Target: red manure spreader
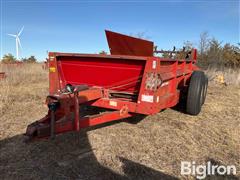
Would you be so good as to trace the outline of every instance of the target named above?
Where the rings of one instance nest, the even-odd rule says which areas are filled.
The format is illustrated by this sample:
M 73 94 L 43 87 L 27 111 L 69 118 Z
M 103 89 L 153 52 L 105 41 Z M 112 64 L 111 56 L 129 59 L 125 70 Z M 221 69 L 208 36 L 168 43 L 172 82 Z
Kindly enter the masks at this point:
M 29 139 L 54 138 L 56 134 L 72 131 L 78 131 L 83 128 L 138 115 L 152 115 L 158 113 L 162 110 L 167 108 L 176 106 L 180 101 L 184 101 L 186 105 L 185 112 L 192 115 L 196 115 L 200 113 L 201 107 L 204 103 L 206 95 L 208 81 L 206 76 L 196 65 L 197 52 L 195 48 L 190 51 L 159 51 L 154 48 L 154 42 L 132 37 L 109 31 L 105 31 L 111 55 L 99 54 L 84 54 L 49 52 L 49 94 L 45 100 L 49 109 L 47 115 L 41 119 L 27 126 L 26 135 Z M 163 58 L 153 55 L 159 53 L 170 54 L 169 58 Z M 184 58 L 177 59 L 171 54 L 184 54 Z M 88 111 L 94 107 L 95 111 Z

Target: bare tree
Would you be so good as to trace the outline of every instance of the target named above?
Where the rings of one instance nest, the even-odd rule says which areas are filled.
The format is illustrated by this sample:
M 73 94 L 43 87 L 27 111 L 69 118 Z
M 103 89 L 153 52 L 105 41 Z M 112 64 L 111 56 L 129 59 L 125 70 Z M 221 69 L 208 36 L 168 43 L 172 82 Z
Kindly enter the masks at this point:
M 102 55 L 107 55 L 107 52 L 103 50 L 98 53 Z
M 152 39 L 150 37 L 146 35 L 146 31 L 142 32 L 140 32 L 133 34 L 135 33 L 130 33 L 129 35 L 133 37 L 134 37 L 147 40 Z
M 210 41 L 208 50 L 207 54 L 208 60 L 211 65 L 215 65 L 219 66 L 220 64 L 220 67 L 223 63 L 223 59 L 222 55 L 223 57 L 222 50 L 222 42 L 218 41 L 217 39 L 213 37 Z
M 204 58 L 206 61 L 207 56 L 206 58 L 207 51 L 209 48 L 209 41 L 210 43 L 209 35 L 207 31 L 203 32 L 200 34 L 199 48 L 200 52 L 199 60 L 204 61 Z

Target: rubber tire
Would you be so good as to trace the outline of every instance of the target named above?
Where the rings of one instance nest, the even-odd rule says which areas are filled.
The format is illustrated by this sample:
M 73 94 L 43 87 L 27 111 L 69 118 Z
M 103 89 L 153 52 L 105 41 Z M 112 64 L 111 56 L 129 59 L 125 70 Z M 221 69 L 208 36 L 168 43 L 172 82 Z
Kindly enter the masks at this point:
M 194 71 L 191 76 L 189 86 L 187 95 L 186 112 L 191 115 L 197 115 L 200 113 L 202 104 L 204 87 L 205 76 L 203 72 L 201 71 Z
M 204 84 L 203 95 L 202 99 L 203 97 L 202 102 L 202 106 L 205 102 L 206 97 L 207 93 L 208 83 L 208 78 L 205 74 L 204 77 L 205 75 Z

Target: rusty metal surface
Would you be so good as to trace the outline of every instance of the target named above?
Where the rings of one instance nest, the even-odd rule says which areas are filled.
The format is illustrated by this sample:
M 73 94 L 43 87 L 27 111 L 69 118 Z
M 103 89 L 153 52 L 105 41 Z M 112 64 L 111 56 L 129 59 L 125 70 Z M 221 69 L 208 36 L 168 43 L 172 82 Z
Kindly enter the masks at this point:
M 0 72 L 0 80 L 3 79 L 7 78 L 6 77 L 6 76 L 5 72 Z
M 109 47 L 110 51 L 112 55 L 121 55 L 140 56 L 153 56 L 153 52 L 154 44 L 153 42 L 137 38 L 132 37 L 125 35 L 113 32 L 107 30 L 105 31 Z

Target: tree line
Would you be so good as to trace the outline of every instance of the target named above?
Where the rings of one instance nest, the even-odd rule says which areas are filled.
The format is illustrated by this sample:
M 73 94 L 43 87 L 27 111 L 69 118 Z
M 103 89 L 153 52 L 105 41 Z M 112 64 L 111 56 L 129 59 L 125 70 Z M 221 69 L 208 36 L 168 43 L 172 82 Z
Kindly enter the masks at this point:
M 228 43 L 223 44 L 223 42 L 218 40 L 214 37 L 210 38 L 208 32 L 204 32 L 200 34 L 199 44 L 198 51 L 198 60 L 200 64 L 200 65 L 207 66 L 219 66 L 236 67 L 240 67 L 240 43 L 239 43 L 235 45 Z
M 19 62 L 30 63 L 36 63 L 37 61 L 37 59 L 33 55 L 27 58 L 23 58 L 20 60 L 18 60 L 10 53 L 6 54 L 5 54 L 2 59 L 1 62 L 4 63 L 15 63 Z
M 217 67 L 230 67 L 234 68 L 236 67 L 240 67 L 240 43 L 235 44 L 235 45 L 228 43 L 223 44 L 223 42 L 218 40 L 214 37 L 210 37 L 208 32 L 202 32 L 197 43 L 197 47 L 194 47 L 192 42 L 190 41 L 185 41 L 183 44 L 183 48 L 178 50 L 181 52 L 173 55 L 172 53 L 162 53 L 160 57 L 167 58 L 184 59 L 186 55 L 187 52 L 191 51 L 192 48 L 197 48 L 198 52 L 197 57 L 198 62 L 197 60 L 199 66 L 206 67 L 212 66 Z M 133 36 L 137 38 L 145 39 L 149 39 L 149 37 L 147 37 L 144 31 L 143 33 L 138 33 L 134 35 Z M 173 51 L 177 50 L 175 47 L 174 46 Z M 155 45 L 154 50 L 158 49 Z M 240 39 L 236 40 L 237 41 Z
M 240 43 L 239 43 L 235 45 L 228 43 L 223 44 L 223 42 L 216 39 L 217 38 L 211 37 L 209 36 L 208 32 L 204 32 L 200 34 L 200 36 L 197 49 L 198 49 L 198 63 L 199 65 L 205 67 L 212 66 L 223 67 L 221 66 L 228 67 L 240 67 Z M 6 54 L 2 59 L 1 63 L 12 63 L 17 62 L 16 58 L 11 54 Z M 179 50 L 184 50 L 185 52 L 190 51 L 193 47 L 193 43 L 189 42 L 191 41 L 187 41 L 183 43 L 184 47 L 184 48 Z M 37 62 L 37 59 L 33 56 L 29 56 L 31 57 L 21 59 L 20 61 L 22 62 L 33 63 Z M 144 34 L 137 34 L 136 37 L 146 39 Z M 174 57 L 176 58 L 184 58 L 183 54 L 178 54 Z M 161 55 L 163 56 L 161 57 L 167 57 L 170 55 L 166 53 Z M 104 50 L 98 53 L 101 54 L 107 54 Z
M 240 43 L 239 44 L 235 45 L 228 43 L 223 44 L 223 42 L 216 39 L 216 38 L 212 37 L 210 38 L 208 32 L 204 32 L 200 34 L 200 36 L 199 41 L 197 47 L 198 52 L 197 57 L 197 62 L 199 66 L 204 67 L 229 67 L 233 68 L 240 67 L 240 47 L 239 49 Z M 164 53 L 160 56 L 165 58 L 184 59 L 185 57 L 187 52 L 191 51 L 192 48 L 194 48 L 193 43 L 189 41 L 187 41 L 183 43 L 183 48 L 178 50 L 180 52 L 178 53 L 173 55 L 170 53 Z M 174 46 L 174 50 L 176 50 L 175 48 Z

